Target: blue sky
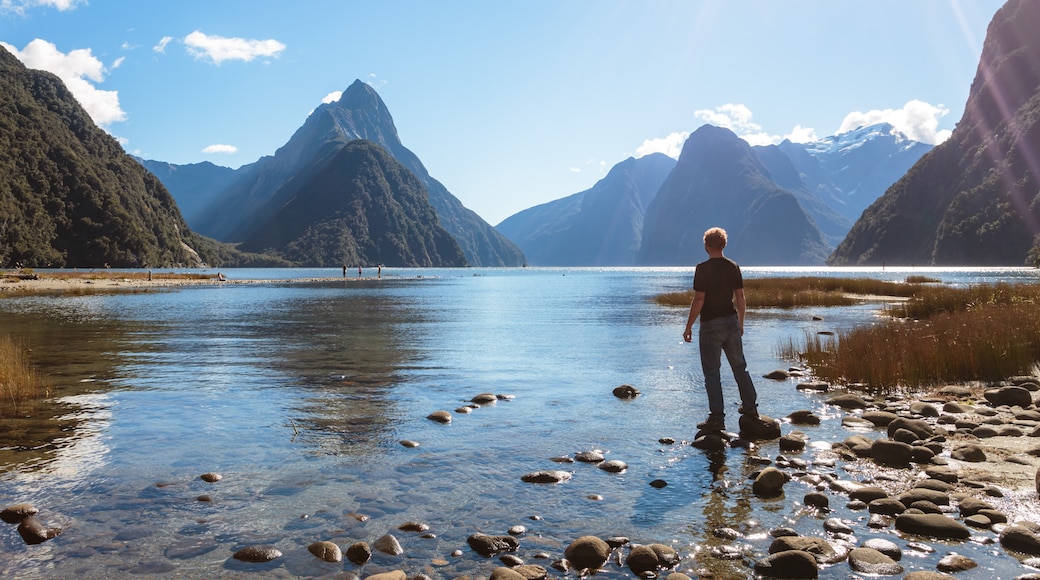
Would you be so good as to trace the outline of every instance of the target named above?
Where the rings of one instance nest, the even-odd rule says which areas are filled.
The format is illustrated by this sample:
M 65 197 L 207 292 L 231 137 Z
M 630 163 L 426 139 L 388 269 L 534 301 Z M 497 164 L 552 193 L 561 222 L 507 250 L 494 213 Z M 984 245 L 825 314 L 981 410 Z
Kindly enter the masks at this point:
M 959 121 L 975 73 L 987 25 L 1004 0 L 530 0 L 522 2 L 301 0 L 0 0 L 0 42 L 30 66 L 61 75 L 94 119 L 136 156 L 181 164 L 208 161 L 234 168 L 274 153 L 324 99 L 360 79 L 375 87 L 393 115 L 403 143 L 419 156 L 431 174 L 492 225 L 521 210 L 589 188 L 617 162 L 655 150 L 677 155 L 685 136 L 706 122 L 729 127 L 754 144 L 825 137 L 864 123 L 889 120 L 920 141 L 940 141 Z

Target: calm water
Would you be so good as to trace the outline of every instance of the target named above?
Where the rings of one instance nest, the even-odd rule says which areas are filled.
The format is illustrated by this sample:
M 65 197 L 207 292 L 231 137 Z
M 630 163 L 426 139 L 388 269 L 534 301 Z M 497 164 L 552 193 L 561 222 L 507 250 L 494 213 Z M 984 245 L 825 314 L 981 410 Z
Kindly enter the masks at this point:
M 487 576 L 498 561 L 477 557 L 464 542 L 474 531 L 500 535 L 518 523 L 528 528 L 517 554 L 532 564 L 538 551 L 561 557 L 563 548 L 579 535 L 628 536 L 637 542 L 664 542 L 698 558 L 719 541 L 709 531 L 722 525 L 758 535 L 735 543 L 760 558 L 769 544 L 760 535 L 777 524 L 821 534 L 819 518 L 794 513 L 792 501 L 763 502 L 750 495 L 751 455 L 777 456 L 776 442 L 713 456 L 684 445 L 662 445 L 659 438 L 691 439 L 706 410 L 696 348 L 680 338 L 687 311 L 657 307 L 653 295 L 690 286 L 692 269 L 388 270 L 381 280 L 341 280 L 305 285 L 273 280 L 336 275 L 336 270 L 225 270 L 230 278 L 273 279 L 265 284 L 212 286 L 138 294 L 0 299 L 0 331 L 28 343 L 56 398 L 27 419 L 0 419 L 0 506 L 25 501 L 39 508 L 41 521 L 65 528 L 63 535 L 38 546 L 25 546 L 12 526 L 0 526 L 0 576 L 103 577 L 143 574 L 176 577 L 237 575 L 250 570 L 277 577 L 333 575 L 346 569 L 364 575 L 395 568 L 436 577 Z M 753 377 L 791 364 L 773 354 L 782 340 L 869 322 L 878 306 L 749 312 L 745 347 Z M 746 269 L 745 276 L 840 275 L 903 280 L 909 273 L 930 275 L 951 284 L 1037 279 L 1033 269 L 966 270 Z M 401 558 L 378 554 L 364 567 L 319 562 L 305 550 L 313 541 L 370 542 L 390 531 L 405 547 Z M 833 416 L 817 396 L 796 391 L 793 383 L 756 380 L 763 411 L 778 418 L 803 408 Z M 948 550 L 972 555 L 985 569 L 1012 576 L 1027 570 L 995 547 L 967 544 L 904 562 L 908 569 L 931 569 Z M 555 464 L 550 458 L 593 449 L 629 464 L 628 472 L 612 475 L 587 464 Z M 514 396 L 441 425 L 425 419 L 433 410 L 453 410 L 484 391 Z M 275 544 L 286 556 L 269 565 L 241 564 L 229 558 L 236 549 L 253 544 Z M 572 471 L 573 480 L 557 486 L 522 484 L 519 476 L 542 468 Z M 821 427 L 804 429 L 815 442 L 839 441 L 848 436 L 831 420 Z M 618 401 L 610 390 L 627 382 L 644 392 L 636 401 Z M 429 524 L 436 538 L 396 530 L 408 520 Z M 735 388 L 724 371 L 727 399 L 735 429 Z M 225 476 L 218 484 L 204 483 L 198 475 L 213 471 Z M 808 487 L 792 483 L 787 497 L 800 499 Z M 821 577 L 846 577 L 848 565 L 839 565 Z M 662 490 L 647 485 L 659 477 L 670 484 Z M 405 448 L 402 439 L 417 441 L 419 448 Z

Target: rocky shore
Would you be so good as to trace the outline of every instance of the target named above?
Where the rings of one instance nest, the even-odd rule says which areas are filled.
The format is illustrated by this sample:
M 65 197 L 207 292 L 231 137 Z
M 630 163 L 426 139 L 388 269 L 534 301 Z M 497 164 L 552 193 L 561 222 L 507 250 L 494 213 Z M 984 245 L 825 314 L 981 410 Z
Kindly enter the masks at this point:
M 820 382 L 795 382 L 781 372 L 771 378 L 817 393 L 827 404 L 825 418 L 805 409 L 781 419 L 740 417 L 740 432 L 699 432 L 689 443 L 662 436 L 661 446 L 691 446 L 708 455 L 739 447 L 759 469 L 727 483 L 735 490 L 746 489 L 762 504 L 782 500 L 790 510 L 811 514 L 819 529 L 800 533 L 789 527 L 756 530 L 752 521 L 712 530 L 713 541 L 701 551 L 678 547 L 668 540 L 635 542 L 624 536 L 599 537 L 591 535 L 562 540 L 558 550 L 545 549 L 544 540 L 525 547 L 526 527 L 517 523 L 499 534 L 473 533 L 451 553 L 428 558 L 425 565 L 405 556 L 399 534 L 436 538 L 436 532 L 423 522 L 402 522 L 372 542 L 315 537 L 305 550 L 317 561 L 340 567 L 335 577 L 389 580 L 487 576 L 497 580 L 536 580 L 557 576 L 669 578 L 793 578 L 842 577 L 860 574 L 927 580 L 945 578 L 977 568 L 973 553 L 1000 551 L 1021 580 L 1040 579 L 1040 528 L 1036 516 L 1040 446 L 1040 381 L 1034 377 L 1013 377 L 998 385 L 947 386 L 925 396 L 871 395 L 847 389 L 837 392 Z M 26 545 L 49 542 L 63 532 L 28 503 L 14 503 L 0 512 L 3 521 L 16 526 Z M 235 566 L 276 566 L 287 555 L 271 544 L 225 546 Z M 627 464 L 592 451 L 548 459 L 559 463 L 590 462 L 609 472 L 624 472 Z M 840 421 L 850 435 L 839 443 L 813 442 L 807 432 L 823 421 Z M 560 469 L 517 475 L 522 485 L 566 485 L 573 472 Z M 460 416 L 511 397 L 483 393 L 453 412 Z M 616 398 L 635 401 L 640 391 L 625 384 L 613 390 Z M 146 569 L 152 574 L 175 573 L 177 565 L 158 561 Z M 776 440 L 780 453 L 772 457 L 757 455 L 756 448 Z M 218 490 L 223 476 L 205 472 L 197 480 Z M 218 549 L 215 544 L 189 546 L 186 558 Z M 427 417 L 433 422 L 449 423 L 453 413 L 438 410 Z M 922 566 L 922 555 L 947 553 L 932 565 Z M 669 481 L 658 479 L 644 483 L 651 488 L 668 487 Z M 421 442 L 401 440 L 405 448 L 419 447 Z M 199 502 L 213 501 L 208 492 L 195 498 Z M 836 517 L 838 510 L 855 517 Z

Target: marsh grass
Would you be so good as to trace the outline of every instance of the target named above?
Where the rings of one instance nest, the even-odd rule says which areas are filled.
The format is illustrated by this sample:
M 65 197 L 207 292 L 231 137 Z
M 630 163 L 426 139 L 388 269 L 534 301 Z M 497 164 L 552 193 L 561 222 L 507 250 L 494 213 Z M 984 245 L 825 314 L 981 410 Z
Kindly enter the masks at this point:
M 20 346 L 10 336 L 1 336 L 0 341 L 0 415 L 8 415 L 16 413 L 22 408 L 24 404 L 45 395 L 46 391 L 31 363 L 29 352 Z
M 998 283 L 964 288 L 934 287 L 925 288 L 904 304 L 885 310 L 894 318 L 844 331 L 833 337 L 806 334 L 800 345 L 789 339 L 777 349 L 780 356 L 792 360 L 799 359 L 810 367 L 814 375 L 823 380 L 839 383 L 863 383 L 872 387 L 886 388 L 928 386 L 951 382 L 1002 380 L 1010 376 L 1030 373 L 1040 358 L 1040 285 Z
M 846 306 L 854 304 L 863 296 L 880 296 L 904 298 L 912 297 L 921 289 L 922 285 L 862 278 L 805 277 L 779 277 L 775 278 L 750 278 L 744 280 L 748 308 L 790 308 L 814 306 Z M 668 306 L 689 306 L 693 296 L 693 289 L 683 291 L 667 293 L 656 296 L 655 300 L 658 304 Z

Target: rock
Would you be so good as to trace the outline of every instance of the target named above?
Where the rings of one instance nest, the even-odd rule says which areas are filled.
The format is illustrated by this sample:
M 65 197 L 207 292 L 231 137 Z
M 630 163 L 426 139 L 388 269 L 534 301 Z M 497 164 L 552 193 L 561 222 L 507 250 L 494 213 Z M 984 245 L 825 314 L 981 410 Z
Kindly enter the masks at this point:
M 873 429 L 876 425 L 865 419 L 851 415 L 847 415 L 842 418 L 841 425 L 846 428 L 853 430 L 868 430 Z
M 602 462 L 598 466 L 599 469 L 612 473 L 622 473 L 627 470 L 628 466 L 625 462 L 618 460 L 610 460 Z
M 937 565 L 937 569 L 943 572 L 961 572 L 975 568 L 979 565 L 970 558 L 957 554 L 951 554 L 942 558 Z
M 909 410 L 912 414 L 924 417 L 930 417 L 932 418 L 940 416 L 938 410 L 931 404 L 921 401 L 915 401 L 910 403 Z
M 874 549 L 888 556 L 895 561 L 901 560 L 902 552 L 898 545 L 889 540 L 881 538 L 872 538 L 862 543 L 861 547 Z
M 223 477 L 220 473 L 209 472 L 201 475 L 199 478 L 206 482 L 213 483 L 220 481 Z
M 389 555 L 400 555 L 404 553 L 403 548 L 397 539 L 392 534 L 385 534 L 373 542 L 372 546 L 374 549 Z
M 989 389 L 984 392 L 985 399 L 993 406 L 1000 406 L 1005 405 L 1013 407 L 1016 406 L 1024 408 L 1028 407 L 1032 405 L 1032 398 L 1030 393 L 1026 388 L 1015 386 L 1007 386 L 993 389 Z
M 658 544 L 642 545 L 633 547 L 626 561 L 626 565 L 638 576 L 642 576 L 647 572 L 654 572 L 662 568 L 671 568 L 678 564 L 680 559 L 676 551 L 667 545 Z
M 867 403 L 863 398 L 858 395 L 849 393 L 833 396 L 826 400 L 826 403 L 832 405 L 836 406 L 845 410 L 851 410 L 864 409 L 868 407 Z
M 806 506 L 812 507 L 822 511 L 825 511 L 829 509 L 829 497 L 825 494 L 818 492 L 810 492 L 805 495 L 803 501 Z
M 783 487 L 787 480 L 785 473 L 778 469 L 770 466 L 763 469 L 755 479 L 752 488 L 753 493 L 759 497 L 768 498 L 779 497 L 783 492 Z
M 953 401 L 949 401 L 943 405 L 943 411 L 948 413 L 957 414 L 962 414 L 970 412 L 970 407 L 961 404 Z
M 623 400 L 631 400 L 641 395 L 641 391 L 630 385 L 624 384 L 615 388 L 612 393 L 616 397 Z
M 917 487 L 906 491 L 898 496 L 898 499 L 907 507 L 917 502 L 922 501 L 930 502 L 936 505 L 949 505 L 949 497 L 948 492 L 939 491 L 922 487 Z
M 372 555 L 372 548 L 365 542 L 361 541 L 353 544 L 346 549 L 346 556 L 349 561 L 355 564 L 360 565 L 367 563 L 370 559 Z
M 962 524 L 944 515 L 938 514 L 904 514 L 896 518 L 895 526 L 897 530 L 907 533 L 935 538 L 950 539 L 968 539 L 971 534 L 969 529 Z
M 889 467 L 904 468 L 908 468 L 913 454 L 912 449 L 910 445 L 902 442 L 882 439 L 874 441 L 871 447 L 871 456 L 877 464 Z
M 887 433 L 890 438 L 897 429 L 906 429 L 916 434 L 918 439 L 925 440 L 936 434 L 935 428 L 926 421 L 919 419 L 912 419 L 904 417 L 898 417 L 887 425 Z
M 572 567 L 578 570 L 598 570 L 605 564 L 609 557 L 611 549 L 608 543 L 595 536 L 583 536 L 573 541 L 565 550 L 565 557 L 570 563 Z
M 509 528 L 507 532 L 511 535 L 516 536 L 522 535 L 526 533 L 527 529 L 524 525 L 514 525 Z
M 318 558 L 326 562 L 338 562 L 342 561 L 343 554 L 339 546 L 333 542 L 325 541 L 319 541 L 308 545 L 308 551 Z
M 792 375 L 789 371 L 782 369 L 776 369 L 764 375 L 763 374 L 763 378 L 780 381 L 787 380 Z
M 821 418 L 809 410 L 800 410 L 792 413 L 787 416 L 787 420 L 796 425 L 819 425 L 821 422 Z
M 798 550 L 788 550 L 775 553 L 755 562 L 754 569 L 756 575 L 772 578 L 813 579 L 818 578 L 819 572 L 816 560 L 812 554 Z
M 911 445 L 918 440 L 917 435 L 910 430 L 899 428 L 891 435 L 891 439 Z
M 888 492 L 879 487 L 873 486 L 863 486 L 849 492 L 850 499 L 859 500 L 868 503 L 874 500 L 888 497 Z
M 17 530 L 26 544 L 33 545 L 42 543 L 59 535 L 63 531 L 59 528 L 48 528 L 32 516 L 28 516 L 21 520 L 18 526 Z
M 572 473 L 559 470 L 544 470 L 526 474 L 521 476 L 521 480 L 528 483 L 560 483 L 571 479 Z
M 899 416 L 891 412 L 879 410 L 870 410 L 865 412 L 860 416 L 864 419 L 871 422 L 875 427 L 886 427 Z
M 968 462 L 973 462 L 977 463 L 986 461 L 986 455 L 982 448 L 977 445 L 971 444 L 964 444 L 957 447 L 951 451 L 951 458 L 961 461 Z
M 868 503 L 868 511 L 872 514 L 878 514 L 890 516 L 898 515 L 902 513 L 907 509 L 905 505 L 897 499 L 885 497 L 873 500 Z
M 806 382 L 801 382 L 796 385 L 796 389 L 801 391 L 824 392 L 829 391 L 830 387 L 829 383 L 821 381 L 810 381 Z
M 576 461 L 588 463 L 597 463 L 605 460 L 605 458 L 602 452 L 598 450 L 589 450 L 576 453 L 574 458 Z
M 523 564 L 513 568 L 512 570 L 518 573 L 526 580 L 545 580 L 548 576 L 548 571 L 542 566 L 530 564 Z
M 434 412 L 427 416 L 427 419 L 431 420 L 438 423 L 447 424 L 452 421 L 452 417 L 450 412 L 444 410 L 440 410 Z
M 1040 468 L 1038 468 L 1035 475 L 1035 488 L 1037 491 L 1038 495 L 1040 495 Z M 6 518 L 5 521 L 7 521 Z
M 489 577 L 489 580 L 527 580 L 525 576 L 516 571 L 512 568 L 502 566 L 504 567 L 498 567 L 494 569 Z
M 492 393 L 482 393 L 470 399 L 470 402 L 480 405 L 484 405 L 496 403 L 498 401 L 498 397 Z
M 400 525 L 397 529 L 401 531 L 419 533 L 428 531 L 431 527 L 425 523 L 410 521 Z
M 946 466 L 934 466 L 926 468 L 925 473 L 927 477 L 938 480 L 942 482 L 953 484 L 959 482 L 959 477 L 956 471 Z
M 492 536 L 478 533 L 474 534 L 467 538 L 467 542 L 472 549 L 483 557 L 490 557 L 503 552 L 512 552 L 519 548 L 520 542 L 517 538 L 507 535 Z
M 854 529 L 839 518 L 829 518 L 823 522 L 824 529 L 829 532 L 839 534 L 850 534 L 854 533 Z
M 717 432 L 711 431 L 703 431 L 698 433 L 691 445 L 696 448 L 708 451 L 718 451 L 727 448 L 727 441 L 722 435 Z
M 0 511 L 0 519 L 5 522 L 11 524 L 16 524 L 29 517 L 36 515 L 38 512 L 37 508 L 27 503 L 18 503 L 10 506 Z
M 400 440 L 398 443 L 407 448 L 417 448 L 421 445 L 419 443 L 412 440 Z
M 499 557 L 499 559 L 504 565 L 510 568 L 514 568 L 524 563 L 522 559 L 516 555 L 510 554 L 505 554 Z
M 650 486 L 656 489 L 660 489 L 665 487 L 668 485 L 666 481 L 661 479 L 656 479 L 649 482 Z
M 779 447 L 781 451 L 791 452 L 792 451 L 798 452 L 804 450 L 806 444 L 807 436 L 803 433 L 799 431 L 795 431 L 779 437 Z
M 269 562 L 282 556 L 282 552 L 273 546 L 261 545 L 245 547 L 235 552 L 233 558 L 244 562 L 257 563 Z
M 830 542 L 822 538 L 813 536 L 783 536 L 774 539 L 768 549 L 769 553 L 778 553 L 790 550 L 796 550 L 811 554 L 818 563 L 827 564 L 834 563 L 844 558 L 844 553 L 839 553 Z
M 904 570 L 902 566 L 886 554 L 874 549 L 861 547 L 851 550 L 848 555 L 849 565 L 855 571 L 867 574 L 876 575 L 889 575 L 902 574 Z
M 927 571 L 917 571 L 907 574 L 902 580 L 956 580 L 956 577 L 937 572 Z
M 965 517 L 978 514 L 983 510 L 991 510 L 995 509 L 992 505 L 985 501 L 974 497 L 968 497 L 961 499 L 958 503 L 958 509 L 961 515 Z
M 364 580 L 407 580 L 407 574 L 401 570 L 393 570 L 386 572 L 378 573 L 367 576 Z
M 781 436 L 779 421 L 766 415 L 761 414 L 757 417 L 746 415 L 741 415 L 738 422 L 741 435 L 748 439 L 757 440 L 763 440 L 776 439 Z
M 1040 525 L 1031 522 L 1021 521 L 1008 526 L 1000 533 L 999 540 L 1001 545 L 1007 550 L 1018 552 L 1031 556 L 1040 556 Z

